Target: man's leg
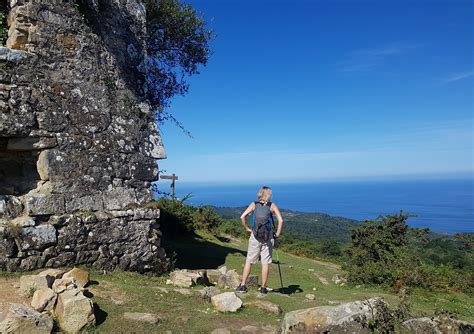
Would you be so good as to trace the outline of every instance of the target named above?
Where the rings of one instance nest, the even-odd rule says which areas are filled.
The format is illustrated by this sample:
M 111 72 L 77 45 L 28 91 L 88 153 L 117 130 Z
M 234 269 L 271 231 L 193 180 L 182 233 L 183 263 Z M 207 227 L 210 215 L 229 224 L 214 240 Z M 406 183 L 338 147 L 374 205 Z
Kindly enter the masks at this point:
M 243 287 L 246 283 L 248 276 L 250 275 L 251 269 L 252 264 L 248 262 L 246 262 L 244 267 L 242 277 L 241 284 Z
M 267 282 L 269 270 L 269 264 L 262 264 L 262 282 L 261 287 L 267 288 Z

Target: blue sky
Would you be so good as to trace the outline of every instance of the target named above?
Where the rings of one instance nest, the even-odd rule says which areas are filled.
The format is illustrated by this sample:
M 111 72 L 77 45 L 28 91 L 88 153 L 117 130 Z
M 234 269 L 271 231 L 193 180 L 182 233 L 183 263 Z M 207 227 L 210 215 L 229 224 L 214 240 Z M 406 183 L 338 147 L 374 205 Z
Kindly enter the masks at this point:
M 189 2 L 203 14 L 217 36 L 212 45 L 213 53 L 207 67 L 201 69 L 201 74 L 191 78 L 189 95 L 174 99 L 170 111 L 195 137 L 190 139 L 171 123 L 160 127 L 168 158 L 159 162 L 160 169 L 177 174 L 182 181 L 251 182 L 326 180 L 403 176 L 438 177 L 469 175 L 473 173 L 474 92 L 473 37 L 474 2 L 469 0 L 328 1 L 268 1 L 195 0 Z

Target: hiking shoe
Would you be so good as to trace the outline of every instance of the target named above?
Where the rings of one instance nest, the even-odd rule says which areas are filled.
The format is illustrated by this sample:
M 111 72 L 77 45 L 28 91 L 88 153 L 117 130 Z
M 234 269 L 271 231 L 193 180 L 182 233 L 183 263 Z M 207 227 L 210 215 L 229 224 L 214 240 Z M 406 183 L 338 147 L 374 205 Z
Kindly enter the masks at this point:
M 261 287 L 259 291 L 260 294 L 263 295 L 267 295 L 268 291 L 266 287 Z
M 246 293 L 247 291 L 247 287 L 245 285 L 241 285 L 241 283 L 236 289 L 235 291 L 239 293 Z

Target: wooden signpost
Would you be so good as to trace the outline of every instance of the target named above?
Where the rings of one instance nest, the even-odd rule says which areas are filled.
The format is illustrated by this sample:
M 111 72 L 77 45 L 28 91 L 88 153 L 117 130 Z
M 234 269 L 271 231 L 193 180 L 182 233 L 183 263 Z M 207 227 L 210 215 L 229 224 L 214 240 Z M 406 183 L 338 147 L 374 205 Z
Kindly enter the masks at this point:
M 174 200 L 175 196 L 175 181 L 178 180 L 178 176 L 177 176 L 174 174 L 170 175 L 160 175 L 160 179 L 171 179 L 171 190 L 172 188 L 171 196 Z

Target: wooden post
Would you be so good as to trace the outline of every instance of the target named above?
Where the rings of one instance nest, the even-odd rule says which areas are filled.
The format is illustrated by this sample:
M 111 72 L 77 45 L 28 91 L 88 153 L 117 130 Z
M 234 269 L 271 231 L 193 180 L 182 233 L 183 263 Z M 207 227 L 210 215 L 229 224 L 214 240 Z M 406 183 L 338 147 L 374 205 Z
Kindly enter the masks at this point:
M 175 199 L 175 181 L 178 180 L 178 175 L 177 177 L 174 173 L 170 176 L 171 175 L 160 175 L 160 179 L 171 179 L 171 188 L 172 190 L 171 195 L 172 199 Z

